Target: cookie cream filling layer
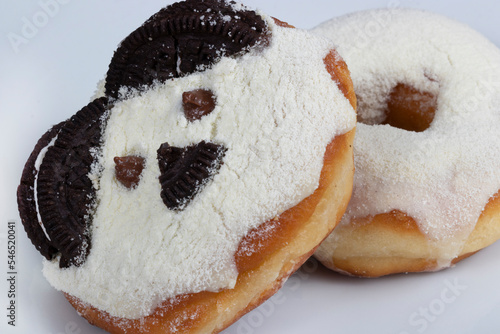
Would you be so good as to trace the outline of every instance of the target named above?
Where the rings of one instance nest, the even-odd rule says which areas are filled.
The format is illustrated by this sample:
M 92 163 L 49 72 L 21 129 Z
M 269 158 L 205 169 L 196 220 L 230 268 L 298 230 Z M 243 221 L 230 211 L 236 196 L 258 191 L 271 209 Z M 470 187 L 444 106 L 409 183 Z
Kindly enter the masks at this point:
M 459 253 L 488 201 L 500 188 L 500 81 L 500 51 L 482 36 L 468 27 L 438 15 L 412 10 L 395 9 L 362 12 L 334 19 L 319 26 L 313 32 L 333 39 L 338 45 L 338 50 L 349 66 L 359 104 L 358 114 L 370 124 L 358 124 L 354 147 L 356 169 L 353 196 L 341 224 L 349 224 L 352 218 L 365 217 L 397 210 L 407 213 L 416 220 L 421 230 L 438 249 L 444 267 Z M 411 132 L 386 125 L 380 125 L 390 92 L 399 82 L 437 95 L 437 110 L 430 128 L 422 132 Z M 321 249 L 335 248 L 335 231 Z
M 46 230 L 43 224 L 42 219 L 40 215 L 38 200 L 38 174 L 41 165 L 46 154 L 50 147 L 54 146 L 55 143 L 59 135 L 55 135 L 51 140 L 46 147 L 43 148 L 38 155 L 35 161 L 35 166 L 34 164 L 35 172 L 34 184 L 33 188 L 34 192 L 34 197 L 35 206 L 39 224 L 48 240 L 51 241 L 51 239 Z
M 137 318 L 148 315 L 162 301 L 182 294 L 233 288 L 238 276 L 234 256 L 240 241 L 249 231 L 299 203 L 317 188 L 326 147 L 334 137 L 352 130 L 357 122 L 355 112 L 327 71 L 323 59 L 334 46 L 329 41 L 300 30 L 277 27 L 269 17 L 265 17 L 272 35 L 269 46 L 261 50 L 255 49 L 242 57 L 224 58 L 209 69 L 157 85 L 142 93 L 133 93 L 113 106 L 103 136 L 102 159 L 92 178 L 101 177 L 97 194 L 97 208 L 92 221 L 92 248 L 86 262 L 79 268 L 59 269 L 57 261 L 44 261 L 44 274 L 53 286 L 115 316 Z M 203 141 L 212 142 L 227 148 L 219 171 L 181 212 L 169 210 L 162 201 L 157 151 L 163 143 L 178 147 L 190 146 Z M 217 103 L 212 113 L 194 122 L 187 121 L 182 108 L 182 93 L 197 89 L 208 89 L 215 95 Z M 140 155 L 146 159 L 139 186 L 129 191 L 115 179 L 114 156 Z

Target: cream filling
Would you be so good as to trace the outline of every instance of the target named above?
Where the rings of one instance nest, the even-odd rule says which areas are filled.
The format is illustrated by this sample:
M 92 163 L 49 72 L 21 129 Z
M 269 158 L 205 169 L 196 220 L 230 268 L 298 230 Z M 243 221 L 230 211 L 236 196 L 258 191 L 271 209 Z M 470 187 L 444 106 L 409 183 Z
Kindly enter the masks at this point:
M 57 141 L 58 135 L 56 135 L 49 143 L 47 146 L 42 149 L 38 155 L 36 160 L 35 161 L 35 169 L 36 173 L 34 181 L 34 198 L 37 215 L 38 220 L 39 224 L 48 240 L 51 241 L 51 239 L 48 234 L 43 224 L 42 219 L 39 212 L 38 197 L 37 193 L 38 183 L 38 173 L 41 165 L 46 154 L 50 147 L 54 146 L 56 139 Z

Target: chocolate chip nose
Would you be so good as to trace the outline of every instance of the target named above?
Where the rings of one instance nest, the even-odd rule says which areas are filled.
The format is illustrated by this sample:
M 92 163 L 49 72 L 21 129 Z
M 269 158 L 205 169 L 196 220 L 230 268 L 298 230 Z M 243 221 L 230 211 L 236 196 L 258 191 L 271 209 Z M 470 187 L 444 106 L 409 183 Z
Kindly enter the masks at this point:
M 159 180 L 162 188 L 161 197 L 164 203 L 169 209 L 177 211 L 183 210 L 190 202 L 215 175 L 219 172 L 226 150 L 224 146 L 208 142 L 203 141 L 197 144 L 181 148 L 171 146 L 167 143 L 163 143 L 157 151 L 157 156 L 161 174 Z
M 216 105 L 216 99 L 214 94 L 212 91 L 204 89 L 191 90 L 193 91 L 184 92 L 182 96 L 184 113 L 187 119 L 192 122 L 200 119 L 204 116 L 208 115 L 215 109 Z
M 145 166 L 145 158 L 138 156 L 127 156 L 123 157 L 114 157 L 115 167 L 115 175 L 117 180 L 128 189 L 135 189 L 139 183 L 142 172 Z

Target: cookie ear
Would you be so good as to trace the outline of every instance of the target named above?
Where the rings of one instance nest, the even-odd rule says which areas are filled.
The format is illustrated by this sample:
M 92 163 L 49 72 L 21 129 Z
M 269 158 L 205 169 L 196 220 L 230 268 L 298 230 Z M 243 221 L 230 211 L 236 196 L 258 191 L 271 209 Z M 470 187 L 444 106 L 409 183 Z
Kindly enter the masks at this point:
M 88 214 L 95 197 L 95 191 L 91 181 L 88 177 L 95 159 L 93 152 L 100 146 L 102 124 L 107 102 L 105 97 L 92 102 L 78 112 L 62 125 L 52 146 L 47 150 L 39 169 L 37 187 L 38 211 L 51 244 L 54 249 L 61 254 L 59 267 L 68 267 L 72 265 L 81 265 L 87 257 L 90 247 L 90 238 L 88 228 Z
M 113 98 L 117 98 L 121 87 L 140 89 L 145 86 L 151 85 L 154 81 L 164 82 L 169 79 L 183 76 L 204 69 L 217 62 L 221 57 L 241 54 L 257 44 L 265 44 L 268 36 L 267 25 L 265 21 L 253 11 L 238 9 L 233 5 L 223 0 L 189 0 L 168 6 L 150 18 L 139 28 L 124 39 L 112 58 L 106 78 L 106 95 Z
M 19 212 L 25 231 L 35 247 L 46 259 L 50 260 L 59 252 L 47 237 L 42 224 L 39 220 L 37 210 L 35 186 L 39 167 L 39 157 L 42 152 L 46 150 L 51 143 L 58 135 L 65 122 L 65 121 L 54 126 L 49 130 L 39 139 L 25 165 L 17 191 L 17 197 Z

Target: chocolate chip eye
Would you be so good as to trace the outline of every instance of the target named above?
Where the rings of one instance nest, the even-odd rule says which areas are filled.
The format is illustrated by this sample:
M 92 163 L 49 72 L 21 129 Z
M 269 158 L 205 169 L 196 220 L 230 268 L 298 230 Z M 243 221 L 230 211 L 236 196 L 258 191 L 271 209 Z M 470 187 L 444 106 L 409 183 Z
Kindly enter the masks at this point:
M 126 156 L 124 157 L 115 157 L 114 161 L 116 165 L 115 168 L 115 175 L 117 180 L 124 185 L 127 189 L 135 189 L 140 181 L 140 177 L 145 166 L 145 159 L 139 156 Z
M 207 182 L 216 175 L 222 164 L 222 160 L 225 154 L 226 150 L 224 146 L 203 141 L 198 144 L 182 148 L 174 147 L 165 142 L 157 151 L 159 166 L 161 174 L 159 178 L 162 187 L 161 196 L 165 205 L 172 210 L 183 210 L 186 206 L 200 191 Z
M 216 104 L 216 100 L 214 95 L 212 91 L 204 89 L 199 89 L 186 92 L 184 92 L 182 97 L 183 99 L 183 105 L 184 113 L 186 117 L 189 121 L 193 121 L 201 119 L 202 117 L 211 113 L 215 108 Z

